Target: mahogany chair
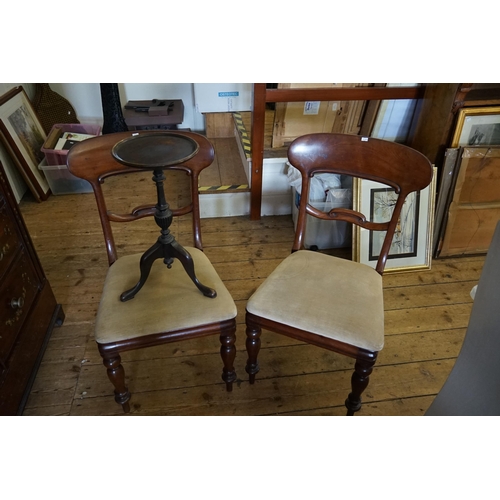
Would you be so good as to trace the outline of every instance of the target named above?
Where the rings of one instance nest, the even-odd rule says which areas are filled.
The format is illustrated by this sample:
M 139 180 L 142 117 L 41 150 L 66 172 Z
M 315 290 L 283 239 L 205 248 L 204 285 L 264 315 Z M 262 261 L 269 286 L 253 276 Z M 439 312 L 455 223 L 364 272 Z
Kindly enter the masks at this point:
M 351 379 L 352 389 L 345 402 L 349 416 L 361 408 L 361 394 L 366 388 L 378 353 L 384 346 L 384 312 L 382 276 L 403 203 L 408 194 L 424 189 L 431 182 L 432 170 L 429 160 L 420 153 L 406 146 L 387 141 L 351 135 L 320 133 L 302 136 L 293 141 L 288 150 L 288 161 L 301 172 L 302 182 L 300 205 L 292 252 L 266 279 L 248 301 L 246 311 L 247 338 L 246 345 L 248 356 L 246 370 L 252 385 L 259 370 L 257 358 L 261 343 L 261 330 L 265 329 L 345 355 L 355 359 L 354 372 Z M 322 173 L 342 174 L 383 183 L 394 189 L 398 195 L 390 220 L 384 223 L 370 221 L 368 217 L 351 209 L 335 208 L 328 213 L 320 211 L 308 203 L 311 176 Z M 350 222 L 368 230 L 387 231 L 375 269 L 364 264 L 304 249 L 304 237 L 307 214 L 321 219 Z
M 197 153 L 187 161 L 161 168 L 164 170 L 178 170 L 186 172 L 190 179 L 191 202 L 183 207 L 171 209 L 165 199 L 158 194 L 158 203 L 135 208 L 130 214 L 119 214 L 108 210 L 101 185 L 109 176 L 144 171 L 118 162 L 112 154 L 113 147 L 121 141 L 144 134 L 166 134 L 161 131 L 136 131 L 109 134 L 86 140 L 72 147 L 68 155 L 68 169 L 72 174 L 89 182 L 94 191 L 108 255 L 109 266 L 96 319 L 95 338 L 110 380 L 114 386 L 115 398 L 126 413 L 130 411 L 129 400 L 131 396 L 126 384 L 120 354 L 125 351 L 216 334 L 220 337 L 223 367 L 222 377 L 229 392 L 236 377 L 233 364 L 235 356 L 236 307 L 234 301 L 209 260 L 202 251 L 198 189 L 199 173 L 214 161 L 214 148 L 206 138 L 196 133 L 175 131 L 175 135 L 195 141 L 199 148 Z M 110 222 L 128 223 L 152 215 L 162 230 L 157 243 L 146 252 L 118 257 Z M 194 247 L 182 247 L 168 229 L 173 217 L 192 213 Z M 163 188 L 163 178 L 156 179 L 156 170 L 154 178 L 160 192 Z M 137 284 L 143 279 L 143 272 L 146 278 L 137 290 Z M 154 242 L 144 241 L 144 249 Z M 145 262 L 149 262 L 149 269 L 145 269 Z M 152 183 L 152 195 L 156 191 Z

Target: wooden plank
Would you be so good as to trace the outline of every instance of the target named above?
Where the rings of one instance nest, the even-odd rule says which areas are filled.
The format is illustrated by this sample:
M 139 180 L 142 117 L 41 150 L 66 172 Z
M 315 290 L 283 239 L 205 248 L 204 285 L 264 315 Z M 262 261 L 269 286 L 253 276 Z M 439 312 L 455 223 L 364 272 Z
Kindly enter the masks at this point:
M 220 173 L 221 183 L 222 186 L 233 185 L 241 185 L 248 184 L 248 180 L 245 173 L 242 161 L 235 138 L 216 139 L 214 140 Z
M 409 309 L 434 306 L 465 303 L 471 305 L 472 301 L 470 294 L 472 287 L 477 284 L 475 281 L 465 281 L 465 282 L 423 285 L 418 287 L 409 286 L 409 287 L 386 288 L 384 291 L 384 306 L 386 311 L 398 309 Z
M 374 403 L 364 401 L 360 415 L 365 416 L 391 416 L 395 415 L 400 416 L 423 416 L 432 403 L 434 396 L 419 396 L 419 397 L 391 399 Z M 309 410 L 280 413 L 281 416 L 342 416 L 346 415 L 346 409 L 342 406 L 320 408 Z
M 486 253 L 490 245 L 497 222 L 500 220 L 500 205 L 483 207 L 478 205 L 472 206 L 458 206 L 454 202 L 450 206 L 447 225 L 440 254 L 441 257 L 468 254 Z
M 35 408 L 26 408 L 23 413 L 23 416 L 69 416 L 71 409 L 72 404 L 68 404 L 64 405 L 60 405 L 38 406 Z
M 199 187 L 218 186 L 222 185 L 220 167 L 219 165 L 217 152 L 216 151 L 214 162 L 208 167 L 201 172 L 199 180 Z
M 268 378 L 261 378 L 252 386 L 246 382 L 237 383 L 230 394 L 226 392 L 223 384 L 211 384 L 168 389 L 162 389 L 159 381 L 154 382 L 155 388 L 144 392 L 135 392 L 131 401 L 131 413 L 138 415 L 270 415 L 296 411 L 306 411 L 319 408 L 332 407 L 342 407 L 350 388 L 351 370 L 342 370 L 334 372 L 306 374 L 299 376 Z M 388 366 L 375 368 L 364 398 L 371 404 L 388 400 L 434 395 L 443 385 L 453 365 L 454 360 L 439 360 Z M 77 390 L 77 397 L 72 408 L 71 415 L 119 415 L 122 411 L 110 395 L 89 396 L 89 391 L 82 398 Z M 147 372 L 135 372 L 134 384 L 142 384 L 141 377 L 147 377 Z M 97 379 L 94 387 L 90 387 L 94 395 L 99 391 Z
M 442 330 L 467 327 L 470 315 L 471 304 L 452 304 L 448 306 L 425 307 L 413 309 L 403 309 L 388 311 L 385 312 L 385 335 L 423 331 Z
M 252 157 L 250 218 L 252 220 L 260 220 L 261 216 L 262 188 L 262 172 L 263 164 L 264 142 L 266 107 L 266 91 L 265 84 L 254 84 L 254 96 L 251 133 L 251 153 Z
M 484 261 L 484 256 L 469 256 L 462 259 L 441 259 L 432 261 L 432 269 L 420 272 L 396 273 L 390 273 L 383 276 L 384 287 L 401 286 L 417 286 L 426 284 L 451 282 L 458 281 L 474 281 L 479 279 Z
M 217 339 L 214 337 L 212 344 L 204 355 L 196 354 L 197 350 L 193 348 L 188 355 L 180 350 L 185 343 L 176 343 L 178 347 L 170 347 L 167 352 L 166 346 L 127 353 L 128 359 L 122 358 L 128 377 L 130 390 L 135 394 L 153 391 L 170 391 L 184 385 L 184 380 L 189 380 L 191 385 L 206 389 L 207 385 L 218 384 L 217 378 L 221 368 L 221 362 L 217 350 Z M 281 345 L 270 347 L 262 347 L 260 359 L 261 369 L 259 380 L 267 380 L 301 377 L 306 374 L 328 373 L 335 378 L 335 372 L 348 372 L 352 370 L 353 360 L 313 346 L 295 343 L 295 345 Z M 449 330 L 444 336 L 442 332 L 430 332 L 414 335 L 396 335 L 391 337 L 376 366 L 378 371 L 387 366 L 394 367 L 394 359 L 398 366 L 428 360 L 426 344 L 433 343 L 433 359 L 442 364 L 458 355 L 465 330 Z M 106 376 L 104 367 L 89 361 L 82 368 L 82 373 L 76 393 L 78 398 L 93 398 L 102 396 L 112 389 Z M 244 354 L 236 365 L 241 378 L 244 374 L 243 365 L 245 358 Z
M 293 102 L 316 101 L 367 100 L 417 99 L 422 98 L 426 87 L 418 86 L 410 87 L 381 87 L 323 88 L 267 89 L 265 92 L 265 102 Z
M 210 139 L 230 137 L 234 137 L 234 123 L 232 113 L 228 112 L 204 113 L 205 120 L 206 136 Z

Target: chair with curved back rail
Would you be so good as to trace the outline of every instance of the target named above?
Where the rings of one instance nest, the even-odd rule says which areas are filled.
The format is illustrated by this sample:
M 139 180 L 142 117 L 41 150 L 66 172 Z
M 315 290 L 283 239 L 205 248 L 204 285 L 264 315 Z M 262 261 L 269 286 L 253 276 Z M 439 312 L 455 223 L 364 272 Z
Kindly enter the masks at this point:
M 430 162 L 420 153 L 406 146 L 387 141 L 351 135 L 319 133 L 299 137 L 289 146 L 288 157 L 290 164 L 300 171 L 302 180 L 301 196 L 295 237 L 291 253 L 265 280 L 248 301 L 246 311 L 247 337 L 246 344 L 248 356 L 246 367 L 252 385 L 259 370 L 257 358 L 260 349 L 262 328 L 354 358 L 355 366 L 351 381 L 351 390 L 345 402 L 348 416 L 361 409 L 361 394 L 366 388 L 378 354 L 384 344 L 384 311 L 382 276 L 403 203 L 408 194 L 421 190 L 430 184 L 432 173 Z M 399 195 L 389 221 L 383 223 L 371 221 L 365 215 L 348 208 L 335 208 L 328 212 L 322 212 L 308 203 L 311 176 L 325 173 L 332 173 L 367 179 L 385 184 Z M 306 214 L 325 220 L 345 221 L 369 230 L 387 231 L 375 269 L 368 265 L 304 249 Z
M 110 380 L 114 386 L 116 402 L 122 405 L 124 412 L 130 412 L 130 393 L 125 382 L 125 375 L 120 356 L 121 352 L 214 334 L 219 335 L 221 344 L 220 350 L 223 364 L 222 377 L 229 392 L 236 377 L 233 364 L 235 356 L 236 305 L 202 248 L 198 185 L 199 173 L 214 161 L 213 145 L 204 136 L 189 132 L 140 131 L 113 133 L 85 140 L 72 147 L 68 155 L 68 169 L 74 175 L 90 182 L 94 191 L 108 255 L 109 266 L 96 319 L 95 338 Z M 119 214 L 108 210 L 101 184 L 110 176 L 145 171 L 119 162 L 114 155 L 116 145 L 135 138 L 146 139 L 173 138 L 197 144 L 197 151 L 186 160 L 163 167 L 158 173 L 155 169 L 153 180 L 157 183 L 158 203 L 135 208 L 130 214 Z M 161 237 L 146 253 L 118 256 L 110 222 L 131 222 L 152 215 L 161 229 Z M 163 192 L 163 170 L 178 170 L 186 172 L 190 179 L 191 200 L 186 206 L 170 209 Z M 174 217 L 191 213 L 194 247 L 182 247 L 168 229 Z M 144 241 L 145 249 L 151 242 Z

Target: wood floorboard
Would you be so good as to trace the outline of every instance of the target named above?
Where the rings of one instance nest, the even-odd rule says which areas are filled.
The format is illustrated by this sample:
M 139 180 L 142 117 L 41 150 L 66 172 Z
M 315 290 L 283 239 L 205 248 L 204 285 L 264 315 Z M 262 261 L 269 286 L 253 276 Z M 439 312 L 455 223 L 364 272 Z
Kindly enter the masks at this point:
M 248 191 L 248 181 L 238 147 L 236 137 L 225 137 L 223 138 L 214 138 L 210 140 L 214 144 L 215 155 L 213 163 L 207 168 L 202 171 L 199 182 L 201 188 L 210 188 L 225 187 L 226 191 L 228 186 L 245 186 Z M 200 192 L 203 194 L 204 190 Z
M 221 378 L 220 347 L 216 336 L 124 353 L 123 361 L 132 398 L 130 415 L 280 415 L 297 416 L 344 415 L 344 399 L 349 391 L 353 361 L 335 354 L 267 331 L 263 332 L 260 360 L 261 370 L 254 385 L 248 383 L 245 372 L 245 306 L 248 298 L 289 252 L 293 239 L 292 216 L 271 216 L 253 222 L 247 217 L 232 217 L 202 220 L 202 232 L 205 250 L 236 302 L 238 313 L 236 370 L 238 378 L 232 393 L 227 393 Z M 115 403 L 112 389 L 93 338 L 95 318 L 108 265 L 93 194 L 51 196 L 45 203 L 36 203 L 28 195 L 20 206 L 43 267 L 66 314 L 64 325 L 54 330 L 41 364 L 25 409 L 24 415 L 122 415 L 121 407 Z M 359 415 L 423 415 L 446 379 L 459 352 L 467 326 L 472 303 L 469 292 L 479 278 L 485 256 L 433 260 L 431 270 L 406 273 L 388 273 L 384 277 L 386 344 L 380 355 L 364 397 L 364 405 Z M 121 254 L 144 252 L 158 237 L 156 224 L 150 219 L 127 225 L 113 225 Z M 120 211 L 145 203 L 156 196 L 149 175 L 141 182 L 126 179 L 123 189 L 112 178 L 105 180 Z M 167 199 L 180 206 L 185 201 L 187 184 L 181 174 L 168 184 Z M 192 245 L 189 215 L 175 220 L 171 231 L 184 246 Z

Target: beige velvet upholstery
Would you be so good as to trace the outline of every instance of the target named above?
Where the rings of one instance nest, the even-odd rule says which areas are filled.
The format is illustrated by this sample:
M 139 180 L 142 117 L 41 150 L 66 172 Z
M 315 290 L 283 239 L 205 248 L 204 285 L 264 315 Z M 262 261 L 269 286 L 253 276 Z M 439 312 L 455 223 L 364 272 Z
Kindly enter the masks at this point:
M 232 298 L 208 259 L 202 251 L 192 247 L 184 247 L 192 256 L 194 262 L 196 275 L 203 284 L 216 290 L 218 297 L 212 298 L 205 297 L 191 280 L 180 262 L 175 258 L 171 270 L 160 259 L 155 261 L 147 281 L 134 298 L 126 302 L 120 302 L 120 294 L 134 286 L 139 279 L 139 260 L 143 254 L 138 254 L 121 257 L 109 267 L 96 320 L 95 336 L 98 343 L 106 343 L 140 337 L 159 332 L 170 332 L 185 328 L 190 328 L 235 318 L 237 311 Z
M 362 409 L 361 395 L 367 387 L 380 350 L 384 344 L 384 311 L 382 277 L 396 231 L 400 226 L 401 211 L 408 195 L 426 188 L 432 180 L 432 168 L 428 159 L 418 151 L 394 142 L 349 134 L 315 133 L 299 137 L 290 144 L 287 153 L 289 163 L 301 173 L 300 201 L 292 252 L 266 279 L 248 302 L 246 316 L 246 349 L 248 356 L 245 368 L 253 385 L 260 370 L 258 358 L 262 343 L 262 333 L 266 330 L 293 338 L 355 359 L 354 370 L 351 376 L 351 391 L 344 402 L 349 416 Z M 304 250 L 308 217 L 315 217 L 323 221 L 353 224 L 362 230 L 384 232 L 379 234 L 383 241 L 373 266 L 339 258 L 329 254 L 341 255 L 336 251 L 325 253 Z M 317 208 L 309 204 L 313 176 L 326 174 L 345 176 L 356 187 L 355 180 L 367 180 L 382 183 L 393 189 L 397 196 L 385 218 L 376 217 L 371 205 L 362 213 L 358 203 L 353 203 L 353 207 Z M 325 224 L 324 231 L 332 230 L 331 224 Z M 353 248 L 358 244 L 354 237 Z M 358 191 L 353 186 L 353 195 Z
M 285 324 L 372 351 L 380 351 L 384 343 L 384 311 L 381 275 L 369 266 L 307 250 L 300 250 L 287 257 L 269 276 L 247 303 L 247 311 L 251 313 L 279 323 Z
M 115 401 L 122 406 L 124 413 L 130 412 L 130 392 L 127 386 L 125 370 L 121 363 L 121 353 L 128 351 L 213 335 L 218 335 L 222 365 L 222 379 L 225 383 L 226 391 L 231 392 L 236 376 L 234 365 L 236 353 L 236 306 L 202 249 L 199 197 L 199 181 L 201 172 L 214 162 L 215 148 L 205 136 L 189 131 L 147 131 L 109 133 L 79 142 L 68 153 L 67 165 L 71 174 L 90 182 L 93 189 L 105 241 L 109 267 L 96 319 L 95 340 L 109 379 L 114 387 Z M 152 161 L 148 169 L 152 171 L 151 200 L 133 208 L 115 211 L 119 200 L 134 202 L 128 189 L 121 191 L 120 178 L 140 182 L 139 177 L 144 175 L 144 169 L 134 166 L 126 166 L 115 159 L 113 152 L 116 145 L 130 140 L 141 158 L 140 163 Z M 147 217 L 158 226 L 159 237 L 153 245 L 153 238 L 142 241 L 139 233 L 135 242 L 143 248 L 144 253 L 125 256 L 119 255 L 117 249 L 125 245 L 115 245 L 115 236 L 124 237 L 120 230 L 113 235 L 114 224 L 127 224 Z M 169 229 L 174 218 L 191 214 L 191 222 L 193 247 L 185 247 Z M 182 137 L 198 144 L 196 153 L 177 164 L 164 146 L 178 141 Z M 164 187 L 164 183 L 177 183 L 175 172 L 185 172 L 190 195 L 178 196 L 174 205 L 170 208 Z M 111 175 L 116 180 L 115 189 L 103 189 L 103 185 Z M 108 206 L 107 195 L 113 193 L 113 206 Z M 150 144 L 155 135 L 158 139 L 155 145 Z M 171 269 L 164 264 L 165 260 L 172 263 Z M 165 153 L 165 162 L 158 157 Z M 150 138 L 144 143 L 140 136 Z M 157 164 L 167 164 L 160 168 Z

